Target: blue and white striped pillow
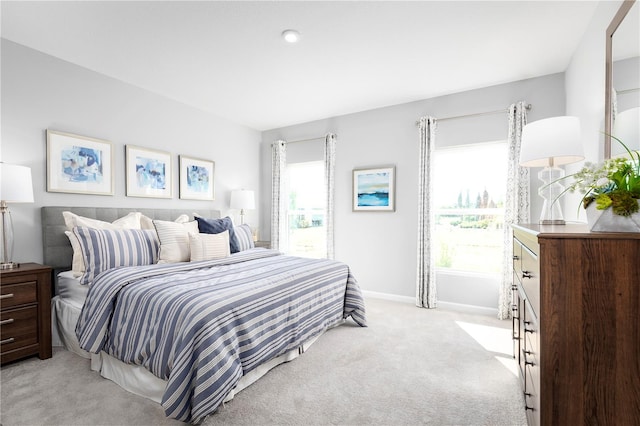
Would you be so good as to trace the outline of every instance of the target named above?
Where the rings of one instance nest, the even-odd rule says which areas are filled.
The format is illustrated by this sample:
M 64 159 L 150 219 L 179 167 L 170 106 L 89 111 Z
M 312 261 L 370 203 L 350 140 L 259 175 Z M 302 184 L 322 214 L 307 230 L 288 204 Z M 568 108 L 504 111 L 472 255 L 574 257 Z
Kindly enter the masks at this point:
M 158 263 L 159 242 L 155 230 L 121 229 L 96 229 L 85 227 L 74 227 L 73 231 L 79 241 L 83 254 L 86 270 L 80 278 L 80 284 L 90 284 L 98 274 L 109 269 L 122 266 L 138 266 Z
M 234 228 L 235 234 L 238 244 L 239 251 L 247 250 L 255 247 L 252 233 L 251 229 L 248 224 L 244 224 Z

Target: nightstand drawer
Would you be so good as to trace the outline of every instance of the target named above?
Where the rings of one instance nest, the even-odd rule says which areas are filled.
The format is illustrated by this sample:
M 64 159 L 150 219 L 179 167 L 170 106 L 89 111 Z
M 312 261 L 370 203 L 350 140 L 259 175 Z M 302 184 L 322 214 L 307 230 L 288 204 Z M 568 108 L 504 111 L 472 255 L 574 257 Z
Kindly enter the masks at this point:
M 27 307 L 3 311 L 0 315 L 0 352 L 5 353 L 25 346 L 38 344 L 38 311 L 36 306 Z
M 42 359 L 50 358 L 52 354 L 51 335 L 51 268 L 35 263 L 23 263 L 12 269 L 0 270 L 0 342 L 0 364 L 6 364 L 33 355 L 37 355 Z
M 3 282 L 0 288 L 0 307 L 4 309 L 37 302 L 37 281 L 34 276 L 34 280 L 21 280 L 21 282 L 13 284 L 8 283 L 3 276 Z

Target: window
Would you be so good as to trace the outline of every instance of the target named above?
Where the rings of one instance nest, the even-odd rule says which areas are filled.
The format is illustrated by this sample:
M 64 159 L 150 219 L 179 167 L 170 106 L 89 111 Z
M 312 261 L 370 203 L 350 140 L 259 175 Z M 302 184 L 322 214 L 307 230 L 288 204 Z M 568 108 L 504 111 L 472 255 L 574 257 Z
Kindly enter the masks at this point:
M 436 267 L 460 271 L 486 273 L 501 273 L 502 267 L 504 215 L 504 205 L 507 170 L 507 142 L 494 142 L 439 149 L 435 150 L 434 165 L 435 246 Z
M 292 163 L 287 165 L 287 197 L 289 202 L 287 219 L 288 223 L 288 254 L 304 257 L 321 258 L 326 258 L 326 231 L 325 214 L 326 192 L 324 182 L 324 161 L 313 161 L 312 162 Z

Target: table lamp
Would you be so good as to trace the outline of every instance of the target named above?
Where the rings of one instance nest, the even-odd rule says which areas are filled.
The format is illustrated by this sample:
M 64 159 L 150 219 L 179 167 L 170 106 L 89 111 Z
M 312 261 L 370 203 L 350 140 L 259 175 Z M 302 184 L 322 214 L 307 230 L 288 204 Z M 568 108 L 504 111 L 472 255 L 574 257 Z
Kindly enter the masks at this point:
M 34 203 L 31 169 L 25 166 L 15 165 L 0 162 L 0 213 L 2 217 L 2 255 L 0 265 L 1 270 L 17 268 L 18 264 L 12 261 L 14 241 L 13 225 L 10 210 L 9 212 L 8 203 Z
M 544 201 L 539 223 L 560 225 L 565 224 L 559 199 L 565 189 L 560 181 L 565 175 L 564 170 L 557 166 L 573 163 L 584 159 L 583 149 L 580 132 L 580 123 L 578 117 L 562 116 L 535 121 L 524 126 L 522 133 L 522 139 L 520 157 L 520 165 L 526 167 L 544 167 L 537 175 L 543 183 L 538 192 Z
M 250 190 L 236 190 L 232 191 L 231 195 L 230 208 L 235 209 L 240 209 L 241 224 L 244 224 L 244 209 L 255 209 L 255 202 L 254 191 Z

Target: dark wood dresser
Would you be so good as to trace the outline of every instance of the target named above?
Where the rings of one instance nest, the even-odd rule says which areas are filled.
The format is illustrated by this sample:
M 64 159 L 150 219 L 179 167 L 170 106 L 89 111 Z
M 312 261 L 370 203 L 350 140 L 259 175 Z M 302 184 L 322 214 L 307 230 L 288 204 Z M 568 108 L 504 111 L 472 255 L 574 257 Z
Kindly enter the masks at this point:
M 18 268 L 0 271 L 0 364 L 2 364 L 29 356 L 37 355 L 42 359 L 50 358 L 52 354 L 51 329 L 51 268 L 34 263 L 23 263 Z
M 562 226 L 513 225 L 514 262 L 513 315 L 514 356 L 518 362 L 527 418 L 529 425 L 640 425 L 640 233 L 592 233 L 586 225 L 567 225 Z

